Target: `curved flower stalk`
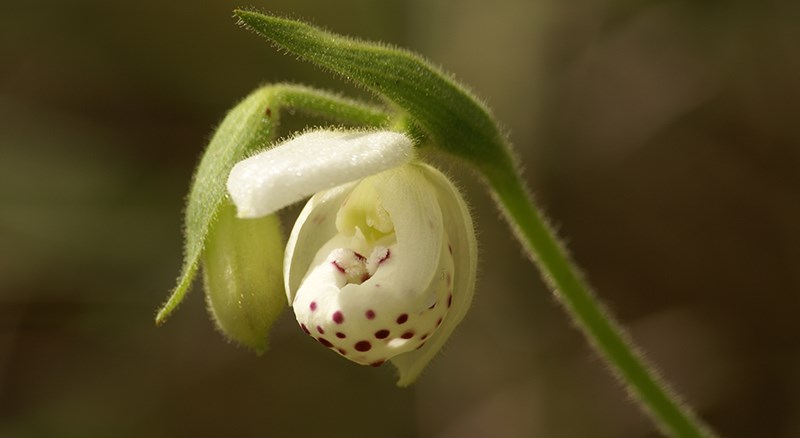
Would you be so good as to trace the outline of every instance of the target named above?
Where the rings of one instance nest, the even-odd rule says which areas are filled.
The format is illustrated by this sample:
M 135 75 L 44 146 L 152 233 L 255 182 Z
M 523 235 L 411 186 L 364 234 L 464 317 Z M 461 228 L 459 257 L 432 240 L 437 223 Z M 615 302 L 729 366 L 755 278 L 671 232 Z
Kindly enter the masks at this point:
M 301 328 L 324 346 L 359 364 L 378 366 L 391 359 L 401 375 L 397 385 L 405 386 L 413 382 L 439 350 L 469 309 L 474 289 L 477 252 L 473 226 L 467 207 L 457 190 L 440 172 L 425 164 L 407 161 L 412 157 L 411 141 L 403 135 L 389 132 L 362 133 L 315 131 L 299 136 L 284 144 L 242 161 L 234 167 L 228 180 L 228 189 L 241 217 L 261 217 L 318 190 L 300 214 L 288 241 L 284 269 L 287 297 Z M 330 188 L 331 180 L 343 184 Z

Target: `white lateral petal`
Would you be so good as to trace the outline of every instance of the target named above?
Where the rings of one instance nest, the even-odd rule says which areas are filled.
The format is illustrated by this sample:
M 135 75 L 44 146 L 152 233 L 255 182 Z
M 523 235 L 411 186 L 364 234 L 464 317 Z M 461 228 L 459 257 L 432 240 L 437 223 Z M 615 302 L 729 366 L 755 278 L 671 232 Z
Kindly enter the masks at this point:
M 286 248 L 284 262 L 284 279 L 286 292 L 289 305 L 292 306 L 295 294 L 308 270 L 318 250 L 337 233 L 336 224 L 336 217 L 343 201 L 358 182 L 354 182 L 318 193 L 311 198 L 300 213 L 290 234 Z
M 426 182 L 424 168 L 415 165 L 401 167 L 369 179 L 380 195 L 381 204 L 388 214 L 394 226 L 397 244 L 397 250 L 393 257 L 396 262 L 377 271 L 373 278 L 373 282 L 385 282 L 395 284 L 399 295 L 395 299 L 423 308 L 428 305 L 427 290 L 437 272 L 444 233 L 442 216 L 437 200 L 437 194 Z
M 449 289 L 454 273 L 452 258 L 449 251 L 436 189 L 425 176 L 426 169 L 416 165 L 406 165 L 361 180 L 353 189 L 346 189 L 334 194 L 337 188 L 315 195 L 309 203 L 312 207 L 299 221 L 293 248 L 287 251 L 288 261 L 289 296 L 299 325 L 312 337 L 352 361 L 366 365 L 379 364 L 392 357 L 420 348 L 439 327 L 450 306 Z M 341 205 L 336 218 L 336 234 L 321 246 L 310 236 L 318 230 L 312 225 L 329 220 L 331 210 L 321 213 L 335 201 Z M 331 235 L 330 223 L 325 223 L 317 242 Z M 308 273 L 295 285 L 297 274 L 304 271 Z M 298 256 L 310 260 L 299 263 Z M 318 248 L 315 256 L 310 253 Z
M 411 140 L 403 134 L 387 131 L 361 132 L 320 130 L 305 133 L 271 149 L 241 161 L 234 166 L 227 181 L 227 189 L 237 209 L 238 218 L 253 218 L 267 215 L 320 191 L 363 178 L 408 162 L 413 158 L 413 145 Z
M 432 167 L 421 164 L 429 181 L 436 189 L 444 221 L 449 239 L 453 257 L 455 275 L 453 279 L 452 306 L 442 325 L 421 349 L 396 356 L 391 360 L 398 370 L 399 374 L 398 386 L 404 387 L 413 383 L 430 361 L 437 354 L 469 309 L 474 293 L 477 262 L 477 246 L 473 224 L 468 207 L 455 186 L 442 174 Z

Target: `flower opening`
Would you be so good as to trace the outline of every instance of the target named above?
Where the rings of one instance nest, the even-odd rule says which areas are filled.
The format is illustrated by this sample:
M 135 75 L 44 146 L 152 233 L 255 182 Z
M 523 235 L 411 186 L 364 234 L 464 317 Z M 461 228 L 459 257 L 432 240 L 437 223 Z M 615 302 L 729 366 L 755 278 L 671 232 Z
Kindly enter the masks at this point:
M 363 179 L 350 190 L 344 192 L 341 206 L 336 215 L 328 218 L 314 215 L 311 220 L 334 221 L 336 233 L 317 251 L 304 279 L 295 294 L 292 304 L 299 324 L 321 343 L 354 362 L 366 365 L 380 364 L 398 355 L 421 348 L 446 319 L 453 292 L 453 257 L 448 250 L 451 245 L 443 224 L 441 212 L 433 187 L 424 182 L 423 167 L 409 165 Z M 406 204 L 407 197 L 416 198 L 419 202 Z

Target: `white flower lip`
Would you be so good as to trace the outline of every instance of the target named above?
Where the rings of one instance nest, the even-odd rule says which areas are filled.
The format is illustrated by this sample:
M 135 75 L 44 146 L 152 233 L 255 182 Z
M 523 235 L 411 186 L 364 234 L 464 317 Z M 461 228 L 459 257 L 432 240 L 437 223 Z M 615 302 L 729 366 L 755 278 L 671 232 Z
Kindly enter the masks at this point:
M 227 182 L 227 189 L 237 209 L 237 215 L 241 218 L 255 218 L 270 214 L 325 189 L 329 189 L 409 162 L 414 156 L 412 140 L 403 134 L 389 131 L 342 131 L 318 130 L 304 133 L 286 142 L 237 163 L 230 172 Z
M 284 265 L 284 276 L 289 304 L 293 306 L 300 327 L 324 346 L 357 363 L 378 366 L 389 359 L 399 371 L 398 386 L 407 386 L 415 380 L 441 348 L 469 309 L 474 291 L 477 251 L 474 230 L 467 206 L 456 189 L 445 176 L 430 166 L 417 163 L 383 172 L 364 180 L 317 193 L 301 212 L 288 241 Z M 339 223 L 345 205 L 352 209 L 354 192 L 363 183 L 377 191 L 376 201 L 390 216 L 395 228 L 390 234 L 366 245 L 363 235 L 343 233 Z M 390 254 L 389 258 L 376 269 L 375 264 Z M 356 281 L 364 270 L 370 274 Z

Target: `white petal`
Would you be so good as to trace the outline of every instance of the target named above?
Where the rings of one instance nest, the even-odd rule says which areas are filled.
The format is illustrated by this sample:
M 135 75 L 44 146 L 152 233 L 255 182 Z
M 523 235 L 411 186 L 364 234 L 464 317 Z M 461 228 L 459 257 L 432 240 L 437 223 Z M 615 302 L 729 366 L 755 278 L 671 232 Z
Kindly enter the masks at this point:
M 297 232 L 298 238 L 292 251 L 295 259 L 288 262 L 291 289 L 295 272 L 307 271 L 296 291 L 291 290 L 292 304 L 299 325 L 311 336 L 327 347 L 360 364 L 379 364 L 390 358 L 423 346 L 446 317 L 450 282 L 454 272 L 436 189 L 425 177 L 425 168 L 413 165 L 396 168 L 362 180 L 343 200 L 337 218 L 337 233 L 321 246 L 315 245 L 310 249 L 300 248 L 312 239 L 306 235 L 316 232 L 310 224 L 323 208 L 318 198 L 341 199 L 343 194 L 333 196 L 326 192 L 315 196 L 310 202 L 316 204 L 301 222 L 303 230 Z M 387 234 L 372 241 L 364 237 L 373 233 L 361 230 L 370 223 L 380 226 Z M 310 264 L 296 261 L 299 254 L 307 254 L 319 247 Z M 382 223 L 384 213 L 390 224 Z
M 436 194 L 426 182 L 423 168 L 419 166 L 405 166 L 371 178 L 384 208 L 390 217 L 393 224 L 397 243 L 397 250 L 393 257 L 395 262 L 378 271 L 372 278 L 372 282 L 384 282 L 396 285 L 399 295 L 397 299 L 405 305 L 414 305 L 424 309 L 428 304 L 428 297 L 426 293 L 438 269 L 444 231 L 443 221 Z M 390 298 L 384 295 L 385 301 Z
M 341 204 L 358 182 L 352 182 L 314 195 L 304 207 L 297 219 L 289 237 L 286 248 L 284 262 L 284 282 L 289 305 L 291 306 L 294 300 L 294 296 L 309 268 L 318 250 L 337 233 L 336 226 L 336 217 Z
M 436 169 L 423 164 L 427 178 L 436 189 L 450 244 L 453 256 L 455 274 L 453 279 L 452 306 L 442 325 L 421 349 L 396 356 L 391 361 L 397 368 L 400 376 L 397 384 L 402 387 L 411 384 L 439 351 L 465 315 L 471 304 L 474 292 L 477 262 L 477 246 L 473 224 L 468 207 L 458 191 L 449 180 Z
M 287 142 L 237 163 L 232 170 L 227 181 L 227 188 L 241 218 L 252 218 L 267 215 L 303 199 L 318 191 L 331 188 L 349 182 L 404 164 L 413 158 L 413 142 L 405 135 L 389 131 L 367 132 L 357 132 L 320 130 L 302 134 Z

